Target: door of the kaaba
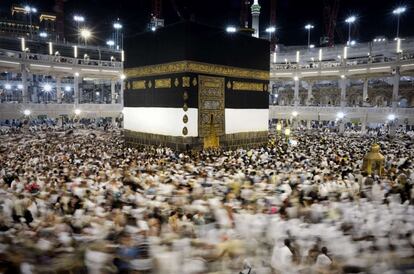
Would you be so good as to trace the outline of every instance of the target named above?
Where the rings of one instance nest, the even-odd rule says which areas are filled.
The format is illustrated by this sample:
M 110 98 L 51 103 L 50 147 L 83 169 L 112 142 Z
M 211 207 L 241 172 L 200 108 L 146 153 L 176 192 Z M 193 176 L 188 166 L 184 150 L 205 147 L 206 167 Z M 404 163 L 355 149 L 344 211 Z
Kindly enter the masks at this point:
M 199 137 L 204 138 L 204 148 L 213 148 L 219 146 L 219 136 L 224 135 L 225 133 L 225 106 L 224 102 L 225 98 L 225 79 L 221 77 L 216 77 L 201 75 L 198 76 L 199 81 L 198 112 L 198 129 Z

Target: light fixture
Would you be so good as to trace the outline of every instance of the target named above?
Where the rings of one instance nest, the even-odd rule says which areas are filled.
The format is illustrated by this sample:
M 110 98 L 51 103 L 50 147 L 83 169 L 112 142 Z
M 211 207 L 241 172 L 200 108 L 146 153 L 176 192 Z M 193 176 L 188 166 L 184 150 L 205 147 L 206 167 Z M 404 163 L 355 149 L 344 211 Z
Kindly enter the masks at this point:
M 298 116 L 298 112 L 297 111 L 293 111 L 292 114 L 293 117 L 297 117 Z
M 151 31 L 155 32 L 156 31 L 156 27 L 154 26 L 152 26 L 151 29 Z
M 341 75 L 341 77 L 340 75 L 341 79 L 345 79 L 345 75 Z
M 90 30 L 85 28 L 83 29 L 81 29 L 80 32 L 81 35 L 85 40 L 89 38 L 92 34 Z
M 6 83 L 4 87 L 5 87 L 6 90 L 11 90 L 12 89 L 12 85 L 8 83 Z
M 314 26 L 310 24 L 307 24 L 305 27 L 305 29 L 309 30 L 314 28 Z
M 389 114 L 387 118 L 389 121 L 394 121 L 396 117 L 394 114 Z
M 67 92 L 71 91 L 71 87 L 69 86 L 65 86 L 64 90 Z
M 25 43 L 25 38 L 21 38 L 21 50 L 24 51 L 25 51 L 26 48 Z
M 79 73 L 77 72 L 75 72 L 74 75 L 75 77 L 79 77 Z
M 121 80 L 125 80 L 126 79 L 126 75 L 125 74 L 121 74 L 120 77 Z
M 356 45 L 356 41 L 354 40 L 353 39 L 350 43 L 351 47 L 352 46 Z
M 28 13 L 35 13 L 37 12 L 37 8 L 32 7 L 27 5 L 27 6 L 24 7 L 24 10 Z
M 51 92 L 52 90 L 52 86 L 50 84 L 46 83 L 43 87 L 43 90 L 46 92 Z
M 347 59 L 348 48 L 346 45 L 343 50 L 343 53 L 344 59 Z
M 44 38 L 48 37 L 48 34 L 45 32 L 40 32 L 39 35 L 40 37 Z
M 342 112 L 338 112 L 336 116 L 337 116 L 338 119 L 343 119 L 345 116 L 346 115 Z
M 81 114 L 81 110 L 79 109 L 75 109 L 74 111 L 75 115 L 80 115 Z
M 53 53 L 53 46 L 52 42 L 50 42 L 48 43 L 49 49 L 49 54 L 52 55 Z M 57 52 L 58 54 L 58 51 Z
M 23 112 L 24 115 L 26 116 L 30 116 L 31 115 L 31 111 L 29 109 L 25 109 Z
M 405 12 L 406 11 L 406 7 L 402 6 L 403 7 L 399 7 L 393 10 L 393 14 L 399 15 Z
M 76 15 L 73 17 L 74 21 L 79 22 L 84 22 L 85 20 L 86 19 L 82 16 Z
M 115 44 L 116 43 L 112 40 L 109 40 L 105 43 L 109 46 L 114 46 Z
M 78 50 L 77 46 L 72 47 L 74 48 L 74 58 L 77 58 L 78 56 Z
M 114 28 L 117 29 L 122 29 L 122 24 L 118 23 L 120 22 L 115 22 L 113 25 Z
M 399 7 L 393 10 L 393 15 L 394 13 L 397 17 L 397 23 L 396 38 L 399 38 L 400 26 L 400 18 L 401 14 L 405 12 L 406 11 L 406 7 L 404 6 L 400 6 L 402 7 Z
M 235 33 L 237 31 L 236 27 L 232 26 L 228 26 L 226 29 L 226 32 L 231 33 Z
M 351 43 L 351 25 L 356 21 L 356 17 L 355 16 L 352 16 L 348 17 L 345 21 L 347 24 L 348 22 L 348 36 L 347 45 L 350 45 Z
M 266 29 L 265 31 L 269 33 L 274 33 L 276 30 L 277 29 L 273 26 L 271 26 L 267 28 Z
M 402 52 L 401 47 L 401 39 L 399 38 L 397 38 L 397 50 L 396 48 L 397 53 L 401 53 Z
M 94 93 L 97 95 L 95 96 L 99 96 L 100 93 L 98 92 Z
M 23 84 L 18 84 L 17 87 L 18 89 L 22 90 L 23 88 Z
M 294 78 L 294 81 L 298 81 L 299 79 L 299 77 L 298 76 L 294 76 L 293 80 Z
M 315 45 L 314 44 L 310 44 L 309 47 L 309 48 L 313 49 L 311 48 L 315 48 Z
M 348 17 L 345 21 L 345 22 L 350 24 L 355 22 L 356 20 L 356 16 L 352 16 Z

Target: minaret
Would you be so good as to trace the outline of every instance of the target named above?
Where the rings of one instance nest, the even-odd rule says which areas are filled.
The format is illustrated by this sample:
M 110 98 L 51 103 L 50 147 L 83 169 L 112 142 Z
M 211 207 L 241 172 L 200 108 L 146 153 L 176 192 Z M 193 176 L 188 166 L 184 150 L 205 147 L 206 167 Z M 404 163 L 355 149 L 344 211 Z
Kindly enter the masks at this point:
M 252 23 L 252 27 L 254 30 L 254 32 L 252 36 L 255 37 L 259 38 L 259 22 L 260 10 L 261 8 L 258 2 L 258 0 L 254 0 L 254 2 L 252 6 L 251 5 Z

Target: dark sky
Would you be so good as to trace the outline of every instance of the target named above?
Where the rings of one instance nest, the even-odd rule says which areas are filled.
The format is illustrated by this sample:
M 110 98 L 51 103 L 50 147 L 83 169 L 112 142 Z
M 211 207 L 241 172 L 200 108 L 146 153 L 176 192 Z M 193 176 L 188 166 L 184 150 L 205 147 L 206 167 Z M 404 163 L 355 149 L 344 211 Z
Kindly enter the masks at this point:
M 401 36 L 414 36 L 414 0 L 340 0 L 340 7 L 338 15 L 336 37 L 337 43 L 347 39 L 347 27 L 343 20 L 352 13 L 359 17 L 352 33 L 357 41 L 368 41 L 379 35 L 384 35 L 391 38 L 395 37 L 396 27 L 396 19 L 392 12 L 395 7 L 402 4 L 409 8 L 401 19 Z M 103 43 L 110 35 L 113 21 L 118 17 L 123 21 L 126 37 L 144 31 L 150 18 L 151 6 L 151 0 L 67 0 L 65 4 L 66 29 L 67 33 L 73 33 L 73 27 L 71 19 L 76 12 L 83 15 L 87 18 L 86 25 L 94 30 L 96 38 L 96 43 Z M 277 34 L 280 43 L 288 45 L 307 44 L 307 34 L 303 26 L 309 22 L 315 25 L 312 35 L 314 44 L 324 32 L 324 25 L 323 10 L 324 2 L 334 0 L 277 0 L 276 18 Z M 196 21 L 225 28 L 228 24 L 238 25 L 240 9 L 240 0 L 163 0 L 163 16 L 167 25 L 181 20 L 172 4 L 174 1 L 180 13 L 187 17 L 191 15 Z M 11 0 L 0 0 L 0 12 L 3 14 L 8 12 L 12 3 L 30 4 L 37 7 L 41 10 L 53 11 L 53 0 L 31 0 L 27 2 L 18 2 Z M 269 24 L 269 0 L 258 0 L 262 7 L 260 19 L 261 33 Z

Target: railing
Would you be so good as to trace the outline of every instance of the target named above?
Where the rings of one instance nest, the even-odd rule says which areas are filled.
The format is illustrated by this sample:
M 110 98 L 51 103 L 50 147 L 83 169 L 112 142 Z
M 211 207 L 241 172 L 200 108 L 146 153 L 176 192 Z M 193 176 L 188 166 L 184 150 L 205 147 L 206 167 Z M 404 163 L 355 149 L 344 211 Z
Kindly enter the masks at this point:
M 79 105 L 71 104 L 41 104 L 31 103 L 27 104 L 13 103 L 4 103 L 0 105 L 0 119 L 13 119 L 23 117 L 23 111 L 27 109 L 31 111 L 31 116 L 35 117 L 39 115 L 46 115 L 49 117 L 60 117 L 58 116 L 63 115 L 74 116 L 74 109 L 79 109 L 80 113 L 79 117 L 117 117 L 121 112 L 123 107 L 122 104 L 77 104 Z
M 313 62 L 286 64 L 277 64 L 271 63 L 271 70 L 286 70 L 309 69 L 319 69 L 344 67 L 373 64 L 384 63 L 390 63 L 398 61 L 397 56 L 393 57 L 387 57 L 381 56 L 383 57 L 375 57 L 371 58 L 367 57 L 361 57 L 357 58 L 349 59 L 345 61 L 329 61 Z M 402 54 L 400 60 L 403 61 L 410 60 L 414 60 L 414 52 L 407 52 Z
M 313 119 L 322 118 L 334 120 L 338 112 L 343 112 L 345 115 L 345 117 L 350 119 L 357 118 L 371 118 L 372 120 L 379 119 L 386 119 L 386 116 L 390 114 L 395 114 L 398 118 L 403 119 L 414 119 L 414 108 L 398 108 L 394 109 L 391 107 L 327 107 L 305 106 L 275 106 L 271 105 L 269 108 L 270 118 L 291 118 L 292 112 L 296 110 L 299 119 Z
M 0 59 L 7 58 L 8 60 L 19 61 L 38 61 L 47 63 L 51 63 L 73 65 L 77 65 L 88 66 L 113 68 L 122 69 L 123 67 L 123 62 L 111 61 L 94 60 L 86 59 L 82 59 L 67 57 L 60 56 L 48 55 L 33 53 L 28 53 L 16 51 L 0 49 Z
M 278 45 L 276 56 L 272 54 L 270 57 L 270 62 L 273 63 L 275 57 L 277 57 L 277 63 L 281 64 L 285 59 L 288 62 L 292 63 L 296 61 L 297 51 L 299 51 L 300 57 L 300 61 L 307 62 L 318 59 L 320 55 L 325 60 L 330 60 L 332 61 L 337 60 L 338 56 L 343 56 L 344 52 L 344 44 L 333 47 L 313 48 L 309 48 L 306 46 L 288 46 Z M 398 46 L 398 41 L 392 40 L 387 41 L 358 43 L 357 44 L 347 48 L 347 58 L 357 58 L 370 56 L 373 57 L 389 57 L 387 58 L 395 57 Z M 399 46 L 402 52 L 414 52 L 414 37 L 408 37 L 400 40 L 400 44 Z

